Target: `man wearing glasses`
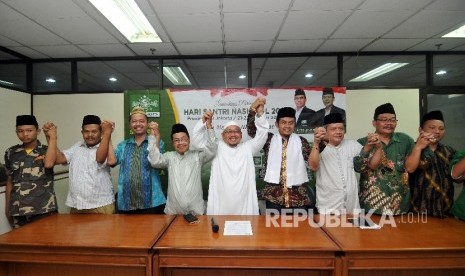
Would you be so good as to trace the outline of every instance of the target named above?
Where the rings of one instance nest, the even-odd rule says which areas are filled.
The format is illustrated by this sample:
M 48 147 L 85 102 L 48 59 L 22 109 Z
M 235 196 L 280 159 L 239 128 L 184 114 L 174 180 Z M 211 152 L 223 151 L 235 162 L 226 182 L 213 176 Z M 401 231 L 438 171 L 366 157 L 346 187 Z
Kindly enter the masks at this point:
M 367 137 L 359 138 L 358 142 L 362 144 L 363 148 L 359 155 L 354 158 L 354 167 L 357 172 L 360 172 L 360 205 L 366 212 L 373 210 L 375 214 L 381 214 L 385 213 L 389 214 L 398 215 L 409 211 L 410 191 L 409 192 L 408 174 L 405 169 L 405 160 L 412 150 L 415 144 L 412 138 L 403 133 L 395 132 L 397 121 L 396 115 L 392 104 L 388 103 L 376 107 L 372 123 L 376 130 L 375 133 L 369 133 Z
M 216 153 L 217 148 L 215 134 L 212 125 L 213 112 L 207 111 L 196 125 L 193 131 L 194 135 L 200 136 L 205 143 L 201 150 L 190 150 L 190 136 L 186 127 L 182 124 L 176 124 L 172 126 L 171 137 L 175 151 L 166 152 L 162 154 L 157 141 L 161 141 L 158 124 L 154 122 L 149 123 L 150 133 L 153 138 L 149 140 L 149 160 L 152 166 L 156 168 L 168 168 L 168 186 L 166 206 L 164 210 L 165 214 L 186 214 L 203 215 L 205 212 L 205 204 L 203 198 L 203 193 L 201 179 L 201 175 L 202 165 L 212 159 Z

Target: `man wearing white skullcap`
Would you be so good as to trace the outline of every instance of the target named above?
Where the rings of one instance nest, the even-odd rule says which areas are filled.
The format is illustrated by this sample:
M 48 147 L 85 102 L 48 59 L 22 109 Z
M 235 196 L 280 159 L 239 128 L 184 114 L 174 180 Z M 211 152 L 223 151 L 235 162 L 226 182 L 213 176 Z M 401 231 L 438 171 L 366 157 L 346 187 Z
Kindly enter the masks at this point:
M 234 121 L 228 122 L 225 126 L 222 135 L 223 140 L 218 142 L 217 154 L 212 163 L 208 196 L 207 209 L 207 215 L 258 215 L 259 213 L 255 176 L 255 168 L 253 160 L 253 155 L 258 153 L 261 149 L 266 141 L 269 125 L 264 115 L 264 111 L 265 99 L 259 98 L 251 105 L 256 107 L 257 114 L 256 118 L 257 134 L 255 138 L 242 143 L 242 134 L 240 126 Z M 203 139 L 193 139 L 194 140 L 200 141 Z

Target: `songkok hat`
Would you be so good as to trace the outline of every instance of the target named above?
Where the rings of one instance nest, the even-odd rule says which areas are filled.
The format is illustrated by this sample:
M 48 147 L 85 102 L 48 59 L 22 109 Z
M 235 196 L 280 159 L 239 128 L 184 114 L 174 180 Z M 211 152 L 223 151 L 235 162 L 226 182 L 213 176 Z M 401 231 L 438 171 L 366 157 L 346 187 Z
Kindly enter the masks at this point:
M 323 125 L 326 125 L 334 123 L 344 123 L 342 116 L 340 113 L 331 113 L 324 117 L 324 121 Z
M 172 127 L 171 135 L 173 135 L 177 133 L 183 132 L 186 133 L 187 136 L 190 137 L 187 129 L 185 125 L 181 124 L 177 123 L 179 124 L 174 124 Z
M 386 113 L 393 114 L 395 115 L 396 114 L 394 110 L 394 108 L 391 103 L 385 103 L 385 104 L 378 106 L 375 110 L 374 116 L 374 120 L 376 120 L 378 115 Z
M 295 119 L 295 109 L 290 107 L 283 107 L 278 110 L 276 121 L 279 121 L 280 118 L 286 117 L 290 117 Z
M 237 125 L 237 123 L 233 121 L 229 121 L 229 122 L 225 124 L 224 129 L 225 129 L 230 126 L 236 126 L 240 127 L 238 123 Z
M 101 123 L 101 121 L 99 117 L 95 115 L 86 115 L 85 117 L 84 115 L 82 126 L 91 124 L 95 124 L 100 125 Z
M 301 88 L 299 88 L 295 90 L 295 95 L 293 96 L 296 96 L 301 95 L 306 96 L 304 90 Z
M 36 116 L 30 115 L 18 115 L 16 118 L 16 128 L 17 126 L 28 125 L 34 125 L 37 127 L 38 127 L 38 123 L 35 117 Z
M 135 106 L 135 108 L 134 106 L 131 112 L 130 115 L 131 116 L 135 114 L 141 114 L 146 115 L 144 108 L 143 108 L 139 106 Z
M 330 94 L 334 96 L 334 93 L 332 88 L 330 87 L 324 87 L 322 93 L 323 95 Z
M 444 122 L 444 120 L 442 112 L 438 110 L 436 110 L 425 114 L 422 118 L 421 126 L 422 124 L 422 127 L 424 123 L 429 120 L 439 120 Z

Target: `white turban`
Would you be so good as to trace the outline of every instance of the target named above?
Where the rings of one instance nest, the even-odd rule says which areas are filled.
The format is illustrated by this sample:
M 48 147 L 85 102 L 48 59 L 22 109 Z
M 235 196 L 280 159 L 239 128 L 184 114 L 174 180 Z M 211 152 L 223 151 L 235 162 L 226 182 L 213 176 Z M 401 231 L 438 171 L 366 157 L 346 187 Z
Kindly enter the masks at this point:
M 235 126 L 240 127 L 238 123 L 237 125 L 237 123 L 233 121 L 229 121 L 224 127 L 224 129 L 225 129 L 230 126 Z

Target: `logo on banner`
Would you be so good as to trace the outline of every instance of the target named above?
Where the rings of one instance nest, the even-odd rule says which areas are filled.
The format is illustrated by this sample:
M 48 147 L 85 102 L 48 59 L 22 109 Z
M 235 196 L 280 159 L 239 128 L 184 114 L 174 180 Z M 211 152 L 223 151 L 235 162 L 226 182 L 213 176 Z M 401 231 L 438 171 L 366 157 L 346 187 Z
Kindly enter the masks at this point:
M 160 95 L 158 94 L 148 94 L 146 95 L 134 94 L 129 96 L 131 110 L 134 106 L 139 106 L 141 107 L 145 110 L 147 117 L 160 117 Z

